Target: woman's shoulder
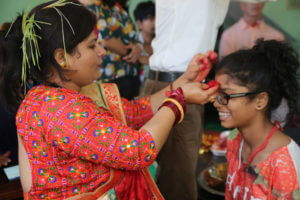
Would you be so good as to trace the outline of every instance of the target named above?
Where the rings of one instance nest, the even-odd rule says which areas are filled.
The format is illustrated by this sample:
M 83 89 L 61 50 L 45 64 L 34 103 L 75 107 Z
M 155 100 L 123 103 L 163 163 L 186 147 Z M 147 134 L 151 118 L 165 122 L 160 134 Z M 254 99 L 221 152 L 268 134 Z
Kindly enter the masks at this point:
M 66 89 L 64 88 L 54 87 L 43 85 L 39 85 L 30 89 L 27 94 L 25 98 L 25 99 L 29 99 L 36 98 L 43 100 L 46 102 L 53 100 L 62 100 L 66 99 L 66 97 L 72 98 L 73 97 L 79 96 L 79 93 L 75 91 Z
M 56 106 L 60 106 L 65 105 L 69 102 L 70 103 L 79 103 L 81 102 L 87 106 L 88 106 L 91 101 L 92 103 L 92 100 L 86 96 L 81 94 L 77 91 L 71 90 L 64 88 L 54 87 L 43 85 L 38 85 L 29 90 L 21 105 L 22 106 L 23 105 L 42 106 L 44 105 L 48 107 Z

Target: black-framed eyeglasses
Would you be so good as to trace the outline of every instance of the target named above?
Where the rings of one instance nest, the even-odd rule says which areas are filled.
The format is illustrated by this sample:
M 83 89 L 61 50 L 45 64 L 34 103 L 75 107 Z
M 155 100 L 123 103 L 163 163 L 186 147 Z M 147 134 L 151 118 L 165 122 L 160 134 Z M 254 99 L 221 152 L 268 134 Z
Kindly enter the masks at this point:
M 251 92 L 243 93 L 231 94 L 227 94 L 223 92 L 219 92 L 216 97 L 216 100 L 222 105 L 227 105 L 230 99 L 234 98 L 243 97 L 251 95 L 261 93 L 259 92 Z

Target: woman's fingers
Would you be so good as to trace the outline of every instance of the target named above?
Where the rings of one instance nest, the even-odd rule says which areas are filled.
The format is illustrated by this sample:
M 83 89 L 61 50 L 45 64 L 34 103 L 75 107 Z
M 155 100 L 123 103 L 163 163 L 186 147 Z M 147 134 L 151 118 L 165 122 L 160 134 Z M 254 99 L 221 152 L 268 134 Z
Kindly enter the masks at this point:
M 209 87 L 208 84 L 199 83 L 193 82 L 195 83 L 188 83 L 186 84 L 182 87 L 186 101 L 187 103 L 204 104 L 209 102 L 215 99 L 219 87 L 218 85 L 212 86 L 214 87 Z
M 196 82 L 200 82 L 204 80 L 207 76 L 209 73 L 211 69 L 211 65 L 212 67 L 211 63 L 209 63 L 208 59 L 202 59 L 203 63 L 200 65 L 198 71 L 199 69 L 198 74 L 194 81 Z
M 214 52 L 210 50 L 204 55 L 199 56 L 198 60 L 196 61 L 199 67 L 198 69 L 198 73 L 194 81 L 195 82 L 200 82 L 204 80 L 206 78 L 210 71 L 212 67 L 212 65 L 217 63 L 217 54 Z

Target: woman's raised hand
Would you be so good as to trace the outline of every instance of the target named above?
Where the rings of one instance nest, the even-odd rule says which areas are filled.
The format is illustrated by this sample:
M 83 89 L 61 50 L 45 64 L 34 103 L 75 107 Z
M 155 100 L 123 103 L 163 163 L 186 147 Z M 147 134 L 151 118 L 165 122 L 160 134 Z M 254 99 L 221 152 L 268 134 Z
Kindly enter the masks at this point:
M 186 71 L 183 75 L 183 77 L 186 81 L 187 82 L 200 82 L 206 78 L 212 67 L 212 64 L 215 64 L 217 61 L 217 55 L 216 53 L 212 51 L 209 51 L 205 54 L 199 54 L 195 55 L 189 64 L 189 65 Z

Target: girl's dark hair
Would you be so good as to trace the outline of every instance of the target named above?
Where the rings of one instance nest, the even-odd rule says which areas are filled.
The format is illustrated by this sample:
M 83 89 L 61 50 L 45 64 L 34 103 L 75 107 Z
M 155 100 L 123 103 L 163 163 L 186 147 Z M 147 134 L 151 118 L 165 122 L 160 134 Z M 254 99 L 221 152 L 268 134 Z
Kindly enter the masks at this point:
M 39 23 L 40 29 L 35 26 L 34 30 L 39 37 L 38 44 L 40 53 L 39 64 L 40 69 L 34 64 L 32 59 L 33 55 L 29 44 L 27 44 L 27 54 L 31 68 L 27 70 L 27 84 L 31 83 L 51 85 L 52 84 L 48 81 L 52 74 L 53 69 L 57 71 L 60 77 L 65 81 L 64 71 L 56 61 L 54 57 L 55 50 L 59 48 L 64 48 L 64 41 L 67 54 L 68 53 L 73 53 L 77 45 L 90 35 L 93 30 L 96 23 L 96 16 L 76 0 L 66 0 L 67 4 L 53 8 L 45 8 L 45 7 L 57 1 L 52 1 L 41 4 L 32 9 L 28 17 L 34 15 L 35 20 L 48 23 L 49 24 L 43 24 Z M 22 62 L 23 53 L 21 48 L 23 36 L 22 29 L 22 21 L 23 15 L 19 15 L 13 23 L 10 29 L 6 29 L 0 33 L 0 98 L 1 104 L 5 106 L 10 112 L 16 112 L 17 109 L 23 98 L 25 86 L 21 84 Z M 64 16 L 60 15 L 57 10 L 59 10 Z
M 269 99 L 266 116 L 270 117 L 272 111 L 278 107 L 282 99 L 285 98 L 288 102 L 290 110 L 296 112 L 297 108 L 296 104 L 297 100 L 297 93 L 298 87 L 296 75 L 297 70 L 299 67 L 299 62 L 297 53 L 287 43 L 273 40 L 265 41 L 261 39 L 257 40 L 256 44 L 253 48 L 245 50 L 240 50 L 225 57 L 215 68 L 215 74 L 226 74 L 239 85 L 247 87 L 252 92 L 267 92 L 269 96 Z M 249 98 L 253 98 L 253 96 L 249 96 Z

